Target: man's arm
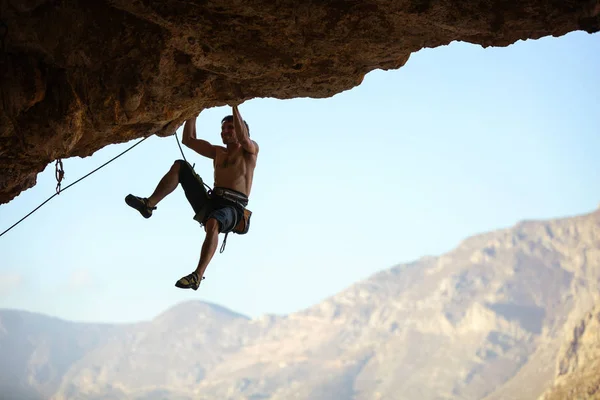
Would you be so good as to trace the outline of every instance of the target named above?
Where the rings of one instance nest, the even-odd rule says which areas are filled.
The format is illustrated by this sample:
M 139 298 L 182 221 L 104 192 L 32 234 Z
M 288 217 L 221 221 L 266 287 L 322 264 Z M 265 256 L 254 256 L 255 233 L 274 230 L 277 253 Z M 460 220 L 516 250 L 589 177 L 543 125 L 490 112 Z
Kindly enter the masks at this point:
M 182 138 L 182 143 L 186 146 L 197 152 L 199 154 L 208 158 L 213 159 L 216 157 L 216 147 L 207 141 L 200 139 L 196 139 L 196 117 L 188 119 L 185 123 Z
M 238 141 L 242 146 L 244 150 L 252 154 L 258 154 L 258 147 L 257 143 L 250 139 L 248 131 L 244 123 L 237 106 L 233 106 L 233 117 L 235 130 Z

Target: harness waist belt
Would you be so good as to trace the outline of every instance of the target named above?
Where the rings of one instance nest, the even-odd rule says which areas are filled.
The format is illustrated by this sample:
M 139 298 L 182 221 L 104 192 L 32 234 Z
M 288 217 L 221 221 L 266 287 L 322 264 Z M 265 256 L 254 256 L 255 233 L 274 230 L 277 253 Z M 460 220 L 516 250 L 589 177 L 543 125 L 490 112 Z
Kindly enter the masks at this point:
M 212 190 L 212 193 L 227 200 L 229 200 L 240 204 L 244 207 L 248 206 L 247 205 L 249 200 L 247 196 L 240 192 L 230 189 L 217 187 Z

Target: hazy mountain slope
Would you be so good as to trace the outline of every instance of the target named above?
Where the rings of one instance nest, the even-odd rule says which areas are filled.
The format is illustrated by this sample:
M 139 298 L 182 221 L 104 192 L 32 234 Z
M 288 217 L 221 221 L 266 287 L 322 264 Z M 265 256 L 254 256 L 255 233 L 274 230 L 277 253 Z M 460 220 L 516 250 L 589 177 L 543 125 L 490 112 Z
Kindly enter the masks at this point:
M 571 326 L 578 323 L 590 308 L 600 300 L 600 232 L 599 228 L 600 212 L 597 211 L 588 215 L 545 222 L 543 226 L 552 242 L 552 247 L 557 249 L 563 255 L 560 259 L 561 265 L 567 270 L 573 272 L 574 278 L 570 286 L 570 292 L 563 300 L 563 306 L 571 311 L 562 318 L 563 322 L 553 334 L 545 337 L 535 353 L 527 364 L 506 384 L 501 387 L 485 400 L 492 400 L 510 398 L 518 398 L 529 399 L 536 397 L 554 382 L 556 358 L 567 337 L 572 335 Z M 536 246 L 548 248 L 548 244 L 538 240 Z M 526 223 L 531 228 L 535 223 Z
M 484 400 L 527 399 L 535 399 L 553 383 L 555 372 L 554 366 L 560 345 L 560 340 L 542 340 L 534 353 L 529 358 L 526 364 L 509 380 L 504 385 L 500 386 L 493 392 L 484 398 Z
M 557 363 L 557 377 L 555 383 L 540 399 L 547 400 L 592 399 L 600 399 L 600 303 L 582 318 L 573 328 L 570 338 L 563 343 Z
M 197 302 L 181 304 L 147 323 L 128 327 L 126 332 L 76 358 L 65 375 L 56 399 L 92 398 L 175 399 L 356 399 L 536 399 L 552 382 L 556 357 L 569 329 L 599 300 L 600 268 L 600 212 L 585 215 L 548 221 L 525 221 L 513 227 L 468 238 L 452 251 L 439 257 L 428 257 L 380 272 L 308 309 L 282 317 L 267 316 L 253 321 L 215 306 Z
M 596 213 L 585 216 L 548 221 L 522 223 L 513 228 L 476 236 L 465 241 L 452 252 L 441 257 L 430 257 L 382 272 L 307 310 L 262 324 L 255 339 L 249 338 L 245 346 L 227 356 L 200 381 L 186 383 L 199 398 L 329 398 L 331 393 L 337 393 L 337 398 L 455 398 L 476 399 L 501 390 L 503 384 L 529 369 L 529 392 L 513 389 L 511 398 L 536 398 L 544 389 L 553 374 L 549 368 L 542 376 L 531 375 L 556 355 L 555 340 L 562 340 L 562 328 L 571 312 L 578 313 L 578 304 L 590 302 L 597 291 L 600 265 L 597 261 L 599 217 Z
M 128 327 L 124 334 L 89 352 L 86 357 L 74 364 L 70 371 L 65 377 L 56 399 L 69 398 L 76 394 L 90 396 L 102 395 L 109 391 L 113 397 L 129 396 L 167 393 L 172 392 L 171 398 L 178 393 L 186 394 L 193 390 L 194 385 L 204 379 L 207 369 L 219 363 L 230 351 L 235 351 L 244 344 L 243 326 L 247 325 L 248 318 L 216 305 L 200 302 L 187 302 L 176 306 L 147 323 L 133 325 Z
M 116 326 L 97 324 L 83 324 L 70 322 L 29 312 L 13 310 L 0 310 L 0 393 L 7 398 L 46 399 L 57 390 L 64 374 L 79 359 L 92 350 L 114 337 L 119 337 L 122 328 Z

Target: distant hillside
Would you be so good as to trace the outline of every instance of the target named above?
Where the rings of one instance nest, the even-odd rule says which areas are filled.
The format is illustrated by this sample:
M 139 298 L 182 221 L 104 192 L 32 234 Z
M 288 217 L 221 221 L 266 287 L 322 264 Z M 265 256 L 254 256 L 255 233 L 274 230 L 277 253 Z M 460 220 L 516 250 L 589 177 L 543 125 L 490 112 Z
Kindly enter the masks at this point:
M 545 400 L 597 399 L 600 399 L 600 304 L 582 318 L 572 329 L 572 333 L 561 349 L 557 364 L 557 377 L 555 383 L 540 399 Z
M 0 390 L 5 393 L 54 393 L 53 399 L 313 399 L 397 399 L 536 399 L 554 383 L 557 362 L 586 381 L 584 366 L 564 342 L 573 339 L 573 326 L 583 320 L 594 331 L 587 312 L 600 301 L 600 212 L 546 221 L 525 221 L 511 228 L 469 237 L 452 251 L 439 257 L 428 257 L 382 271 L 305 310 L 282 317 L 268 316 L 254 320 L 208 303 L 190 302 L 177 305 L 149 322 L 134 325 L 98 326 L 70 323 L 14 311 L 0 311 L 0 349 L 11 348 L 10 358 L 0 358 Z M 595 335 L 585 336 L 586 348 L 593 348 Z
M 58 390 L 62 379 L 75 362 L 96 348 L 102 347 L 110 338 L 122 336 L 122 328 L 118 326 L 95 324 L 79 324 L 24 311 L 8 310 L 0 310 L 0 391 L 2 399 L 46 399 Z

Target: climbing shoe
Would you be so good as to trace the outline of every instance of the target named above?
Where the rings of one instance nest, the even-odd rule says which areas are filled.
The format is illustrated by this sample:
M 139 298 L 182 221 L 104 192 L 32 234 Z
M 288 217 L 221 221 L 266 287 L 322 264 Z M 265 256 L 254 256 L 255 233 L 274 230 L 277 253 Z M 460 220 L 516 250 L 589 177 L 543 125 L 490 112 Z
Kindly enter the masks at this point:
M 126 204 L 135 209 L 139 211 L 144 218 L 150 218 L 152 215 L 152 211 L 156 209 L 156 207 L 148 207 L 147 202 L 147 198 L 142 198 L 128 194 L 125 199 Z
M 200 281 L 196 272 L 193 272 L 188 275 L 179 279 L 175 284 L 175 286 L 179 288 L 188 289 L 190 288 L 194 290 L 197 290 L 200 284 Z M 203 280 L 206 277 L 202 277 Z

